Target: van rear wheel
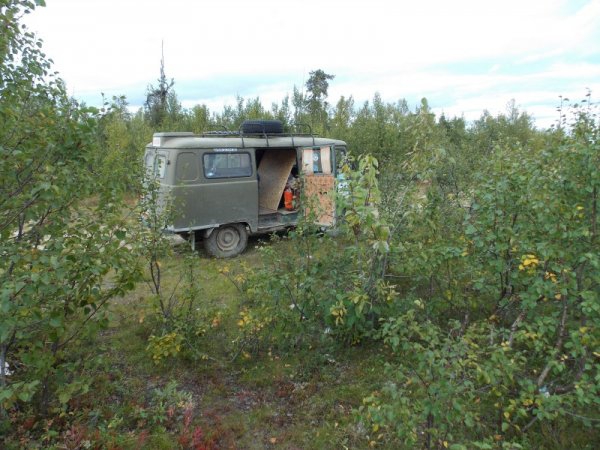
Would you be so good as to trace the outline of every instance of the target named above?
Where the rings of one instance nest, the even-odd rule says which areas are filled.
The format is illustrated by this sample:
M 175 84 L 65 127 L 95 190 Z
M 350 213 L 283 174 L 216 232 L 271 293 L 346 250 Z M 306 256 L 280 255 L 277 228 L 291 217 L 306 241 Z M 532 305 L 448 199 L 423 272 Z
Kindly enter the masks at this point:
M 240 224 L 228 224 L 220 227 L 212 231 L 210 235 L 204 239 L 203 243 L 206 250 L 209 254 L 218 258 L 226 258 L 236 256 L 243 252 L 247 245 L 248 235 L 247 231 L 244 225 Z

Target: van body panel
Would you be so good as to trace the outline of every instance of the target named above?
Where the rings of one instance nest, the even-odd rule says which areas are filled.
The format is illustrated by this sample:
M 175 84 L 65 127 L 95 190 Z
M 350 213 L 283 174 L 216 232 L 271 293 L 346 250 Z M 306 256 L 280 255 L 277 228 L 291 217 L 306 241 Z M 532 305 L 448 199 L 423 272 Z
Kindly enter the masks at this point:
M 254 233 L 258 229 L 258 194 L 257 181 L 255 177 L 243 180 L 239 179 L 206 183 L 201 183 L 196 185 L 178 186 L 172 188 L 172 195 L 174 199 L 173 208 L 175 212 L 173 231 L 184 231 L 211 228 L 230 223 L 240 223 L 247 224 Z

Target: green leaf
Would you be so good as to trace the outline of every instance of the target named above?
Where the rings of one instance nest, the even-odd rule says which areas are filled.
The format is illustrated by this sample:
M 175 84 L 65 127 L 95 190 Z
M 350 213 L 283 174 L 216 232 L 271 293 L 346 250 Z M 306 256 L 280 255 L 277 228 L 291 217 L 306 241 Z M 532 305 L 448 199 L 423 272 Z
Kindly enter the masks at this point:
M 64 405 L 65 404 L 67 404 L 72 397 L 72 393 L 68 391 L 62 391 L 61 393 L 60 391 L 58 398 L 60 403 Z

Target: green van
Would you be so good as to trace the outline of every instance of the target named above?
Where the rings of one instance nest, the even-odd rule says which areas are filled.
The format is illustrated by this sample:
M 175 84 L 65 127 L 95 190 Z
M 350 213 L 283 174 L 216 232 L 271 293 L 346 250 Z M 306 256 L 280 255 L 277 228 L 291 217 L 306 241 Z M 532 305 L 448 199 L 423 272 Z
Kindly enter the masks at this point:
M 319 137 L 312 134 L 284 133 L 281 122 L 269 120 L 245 121 L 238 132 L 218 131 L 196 135 L 190 132 L 163 132 L 154 134 L 152 143 L 147 145 L 144 159 L 147 171 L 154 175 L 159 183 L 159 204 L 170 203 L 172 220 L 166 229 L 190 239 L 193 245 L 201 239 L 208 253 L 217 257 L 229 257 L 237 255 L 245 249 L 249 235 L 270 232 L 294 226 L 305 211 L 299 204 L 300 192 L 315 205 L 317 224 L 327 227 L 335 226 L 334 192 L 336 188 L 337 161 L 346 151 L 346 142 Z

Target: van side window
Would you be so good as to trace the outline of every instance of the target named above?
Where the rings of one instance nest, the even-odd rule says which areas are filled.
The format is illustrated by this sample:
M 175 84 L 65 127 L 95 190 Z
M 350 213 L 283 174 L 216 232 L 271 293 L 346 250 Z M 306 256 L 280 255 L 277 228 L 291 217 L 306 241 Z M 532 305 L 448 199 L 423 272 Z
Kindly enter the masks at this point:
M 177 180 L 182 181 L 195 181 L 198 177 L 198 159 L 195 153 L 189 152 L 181 153 L 177 156 L 176 169 L 176 176 Z
M 203 158 L 204 174 L 206 178 L 223 178 L 248 177 L 252 175 L 252 171 L 250 155 L 249 153 L 206 153 Z

